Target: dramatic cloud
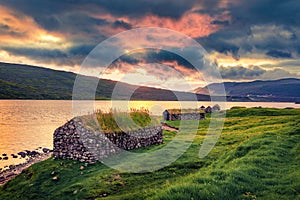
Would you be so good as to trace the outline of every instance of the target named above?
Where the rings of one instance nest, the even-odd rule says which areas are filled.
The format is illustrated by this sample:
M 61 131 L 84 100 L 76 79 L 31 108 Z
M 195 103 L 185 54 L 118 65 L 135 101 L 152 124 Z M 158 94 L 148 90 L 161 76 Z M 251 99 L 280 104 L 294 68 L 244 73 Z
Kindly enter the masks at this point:
M 266 55 L 271 57 L 278 58 L 291 58 L 292 56 L 290 52 L 287 52 L 275 50 L 271 50 L 267 52 Z
M 231 4 L 226 6 L 222 9 L 212 10 L 215 12 L 217 11 L 230 12 L 230 20 L 213 21 L 212 24 L 223 24 L 224 28 L 205 37 L 198 38 L 198 40 L 208 51 L 212 52 L 216 51 L 223 54 L 232 56 L 233 60 L 248 60 L 255 57 L 260 59 L 264 59 L 268 60 L 269 58 L 284 59 L 289 59 L 291 58 L 298 59 L 300 54 L 299 48 L 300 44 L 299 36 L 300 32 L 300 24 L 298 20 L 299 15 L 300 1 L 289 0 L 281 2 L 274 0 L 261 0 L 247 1 L 243 0 L 241 1 L 231 1 Z M 249 65 L 257 65 L 257 63 L 246 63 Z M 235 66 L 237 63 L 232 62 Z M 201 12 L 205 12 L 205 10 L 201 10 Z M 284 68 L 289 66 L 281 66 Z
M 187 68 L 193 69 L 194 67 L 186 60 L 180 56 L 170 52 L 163 50 L 149 49 L 145 49 L 147 50 L 141 50 L 130 54 L 126 54 L 120 57 L 117 61 L 118 62 L 123 62 L 131 64 L 146 63 L 153 63 L 172 62 L 177 62 L 178 64 L 179 65 L 184 66 Z
M 299 75 L 297 74 L 292 74 L 287 71 L 284 70 L 279 68 L 277 69 L 267 70 L 257 66 L 251 66 L 247 67 L 239 66 L 224 67 L 220 66 L 219 69 L 223 79 L 230 80 L 267 80 L 284 78 L 295 77 L 299 77 Z
M 300 25 L 298 21 L 300 15 L 299 11 L 300 7 L 300 2 L 295 0 L 287 0 L 283 1 L 271 0 L 254 0 L 250 1 L 242 0 L 237 3 L 232 5 L 229 10 L 232 14 L 234 20 L 243 22 L 249 24 L 268 24 L 270 23 L 278 25 L 294 26 L 298 26 Z
M 208 52 L 212 58 L 218 65 L 221 72 L 225 79 L 238 80 L 271 79 L 290 77 L 298 77 L 300 72 L 300 25 L 299 21 L 300 15 L 300 2 L 295 0 L 278 1 L 274 0 L 157 0 L 133 0 L 129 1 L 119 0 L 42 0 L 10 0 L 0 2 L 0 61 L 30 64 L 60 69 L 67 69 L 76 72 L 85 58 L 95 46 L 110 36 L 133 28 L 146 27 L 159 27 L 171 29 L 180 32 L 197 40 Z M 144 81 L 153 84 L 157 81 L 165 81 L 163 74 L 171 72 L 167 68 L 178 71 L 194 83 L 199 83 L 203 80 L 197 80 L 192 66 L 179 56 L 162 51 L 154 51 L 121 56 L 114 64 L 110 76 L 106 74 L 107 78 L 115 79 L 125 73 L 131 73 L 136 65 L 146 66 L 146 75 L 153 79 L 144 78 L 141 84 L 147 85 Z M 176 40 L 168 37 L 168 46 L 176 45 Z M 163 67 L 150 63 L 160 63 L 169 67 Z M 146 42 L 152 42 L 149 37 Z M 196 53 L 191 51 L 190 56 Z M 158 78 L 153 77 L 155 72 Z M 107 54 L 112 50 L 107 49 Z M 132 43 L 136 41 L 126 41 Z
M 190 80 L 197 81 L 204 81 L 201 78 L 201 74 L 199 74 L 199 71 L 186 60 L 180 56 L 170 52 L 164 50 L 146 49 L 147 50 L 142 50 L 132 53 L 123 55 L 114 62 L 109 67 L 106 71 L 107 74 L 117 70 L 118 73 L 125 74 L 129 73 L 137 69 L 141 69 L 144 70 L 146 75 L 156 76 L 156 78 L 162 81 L 165 81 L 171 78 L 180 78 L 184 77 Z

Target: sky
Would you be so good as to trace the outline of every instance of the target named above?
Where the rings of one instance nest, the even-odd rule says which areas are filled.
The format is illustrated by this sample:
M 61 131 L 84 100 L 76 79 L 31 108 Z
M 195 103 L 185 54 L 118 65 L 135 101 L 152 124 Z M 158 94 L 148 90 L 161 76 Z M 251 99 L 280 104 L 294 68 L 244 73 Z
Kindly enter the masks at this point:
M 300 1 L 294 0 L 195 0 L 77 0 L 0 0 L 0 62 L 16 63 L 40 66 L 54 69 L 70 71 L 78 73 L 84 60 L 97 45 L 116 34 L 136 28 L 151 27 L 165 28 L 180 32 L 196 40 L 207 52 L 210 59 L 214 62 L 224 81 L 238 81 L 269 80 L 285 78 L 300 78 L 300 17 Z M 181 90 L 189 90 L 182 82 L 187 80 L 192 88 L 208 84 L 201 75 L 195 75 L 197 71 L 183 58 L 170 52 L 158 49 L 143 49 L 133 52 L 125 52 L 124 55 L 114 61 L 100 77 L 104 78 L 118 80 L 134 84 Z M 91 67 L 89 75 L 99 76 L 97 66 Z M 176 41 L 169 40 L 169 45 L 176 45 Z M 135 43 L 132 40 L 126 42 Z

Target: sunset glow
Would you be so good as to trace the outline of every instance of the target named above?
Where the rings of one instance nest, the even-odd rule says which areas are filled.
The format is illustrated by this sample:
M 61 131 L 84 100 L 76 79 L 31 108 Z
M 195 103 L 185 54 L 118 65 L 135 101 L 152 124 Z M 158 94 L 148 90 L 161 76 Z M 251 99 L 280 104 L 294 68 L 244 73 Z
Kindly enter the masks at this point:
M 211 4 L 203 2 L 177 2 L 178 4 L 171 5 L 164 3 L 159 7 L 149 1 L 144 1 L 148 6 L 148 10 L 140 3 L 136 2 L 123 9 L 116 4 L 108 3 L 104 5 L 88 3 L 83 5 L 77 4 L 71 5 L 63 2 L 59 5 L 49 2 L 50 9 L 43 4 L 31 5 L 16 4 L 12 2 L 3 2 L 0 6 L 0 61 L 4 62 L 34 65 L 55 69 L 79 72 L 80 66 L 91 50 L 102 41 L 113 35 L 133 28 L 146 27 L 158 27 L 172 29 L 195 39 L 206 49 L 212 60 L 216 62 L 225 81 L 238 80 L 275 79 L 290 77 L 299 77 L 300 70 L 299 66 L 300 56 L 299 46 L 300 42 L 300 27 L 287 17 L 281 16 L 282 20 L 278 22 L 269 17 L 268 12 L 261 14 L 262 24 L 255 19 L 256 14 L 254 8 L 264 8 L 264 3 L 249 3 L 248 7 L 237 1 L 217 1 Z M 150 61 L 144 59 L 141 63 L 123 63 L 124 69 L 112 70 L 104 76 L 108 79 L 118 80 L 122 77 L 127 76 L 123 81 L 133 84 L 165 87 L 161 81 L 158 74 L 149 74 L 146 69 L 140 69 L 141 65 Z M 199 80 L 199 76 L 195 76 L 194 71 L 186 66 L 179 64 L 177 60 L 161 59 L 161 64 L 166 64 L 184 75 L 185 79 L 194 87 L 203 84 L 203 80 Z M 177 78 L 172 76 L 172 86 L 187 90 L 176 84 Z M 176 40 L 166 40 L 170 46 L 176 45 Z M 135 41 L 127 41 L 132 45 L 142 39 L 137 37 Z M 129 56 L 133 53 L 125 48 L 124 53 Z M 91 69 L 86 75 L 95 74 L 95 70 Z M 129 69 L 139 68 L 127 74 Z M 161 11 L 162 6 L 170 6 Z M 78 9 L 80 6 L 85 9 Z

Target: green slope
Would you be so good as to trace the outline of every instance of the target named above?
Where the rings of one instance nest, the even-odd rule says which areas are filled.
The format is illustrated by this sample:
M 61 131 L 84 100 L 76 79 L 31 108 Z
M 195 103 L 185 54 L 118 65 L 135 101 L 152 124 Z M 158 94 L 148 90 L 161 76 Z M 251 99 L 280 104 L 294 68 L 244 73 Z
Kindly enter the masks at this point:
M 257 199 L 300 199 L 300 193 L 300 122 L 300 109 L 265 109 L 253 108 L 251 109 L 235 109 L 228 111 L 224 129 L 222 134 L 212 152 L 204 159 L 198 158 L 198 151 L 208 129 L 209 119 L 200 121 L 198 132 L 192 145 L 178 160 L 167 167 L 152 173 L 137 174 L 121 173 L 98 163 L 86 166 L 82 163 L 66 160 L 55 161 L 51 159 L 38 163 L 27 169 L 23 173 L 0 188 L 0 199 L 102 199 L 105 195 L 105 199 Z M 173 138 L 176 133 L 164 131 L 165 144 L 136 150 L 134 152 L 141 152 L 152 151 L 164 145 Z M 171 126 L 178 126 L 180 122 L 171 122 Z M 51 180 L 54 176 L 58 177 L 58 181 Z M 85 166 L 83 170 L 79 168 Z
M 73 87 L 77 74 L 69 72 L 55 70 L 39 67 L 25 65 L 4 63 L 0 63 L 0 99 L 72 99 L 72 95 Z M 195 94 L 184 92 L 179 92 L 155 88 L 147 87 L 138 87 L 130 99 L 137 100 L 177 100 L 176 95 L 181 95 L 187 100 L 192 100 Z M 100 78 L 96 92 L 96 99 L 110 99 L 117 82 Z M 129 91 L 132 91 L 136 86 L 124 83 L 119 83 L 120 91 L 118 95 L 118 99 L 125 99 L 128 95 Z M 85 86 L 93 83 L 99 79 L 93 77 L 81 76 L 82 83 L 81 84 Z M 209 96 L 205 95 L 197 95 L 198 100 L 210 100 Z M 81 98 L 86 99 L 86 96 Z

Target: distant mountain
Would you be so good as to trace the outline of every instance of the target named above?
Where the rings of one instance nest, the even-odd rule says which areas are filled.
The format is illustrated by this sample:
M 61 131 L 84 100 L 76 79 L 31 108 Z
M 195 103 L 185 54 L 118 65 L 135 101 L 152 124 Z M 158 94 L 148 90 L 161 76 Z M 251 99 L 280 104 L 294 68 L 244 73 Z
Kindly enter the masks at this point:
M 72 99 L 72 95 L 73 87 L 77 74 L 70 72 L 60 71 L 39 67 L 25 65 L 4 63 L 0 63 L 0 99 Z M 179 95 L 185 100 L 192 100 L 194 95 L 193 93 L 185 92 L 179 92 L 143 86 L 137 88 L 131 98 L 131 99 L 136 100 L 178 100 L 175 95 Z M 100 80 L 96 91 L 96 99 L 110 99 L 115 86 L 117 82 L 111 80 L 99 79 L 94 77 L 82 76 L 84 85 L 88 85 L 95 81 Z M 136 88 L 136 86 L 124 83 L 118 83 L 121 89 L 118 94 L 118 99 L 124 99 L 132 88 Z M 196 96 L 198 100 L 209 101 L 211 97 L 201 94 Z M 86 99 L 85 95 L 79 98 Z
M 226 92 L 228 96 L 228 100 L 233 101 L 239 101 L 243 98 L 243 101 L 268 101 L 289 102 L 293 102 L 300 101 L 300 79 L 292 78 L 285 79 L 275 80 L 261 81 L 259 80 L 251 82 L 225 82 L 224 85 Z M 212 94 L 210 95 L 217 95 L 221 93 L 222 85 L 221 83 L 214 83 L 202 88 L 201 87 L 194 90 L 195 93 L 209 95 L 208 88 L 209 88 Z
M 73 87 L 77 74 L 71 72 L 59 71 L 40 67 L 25 65 L 5 63 L 0 63 L 0 99 L 72 99 Z M 289 79 L 274 80 L 268 81 L 238 82 L 224 82 L 228 101 L 264 101 L 287 102 L 300 102 L 300 79 L 289 78 Z M 118 94 L 118 99 L 125 99 L 127 95 L 132 89 L 137 87 L 131 98 L 133 100 L 169 100 L 167 101 L 179 100 L 176 96 L 180 96 L 182 100 L 193 100 L 194 94 L 189 92 L 181 92 L 142 86 L 136 86 L 124 83 L 118 83 L 120 90 Z M 96 99 L 110 99 L 113 91 L 117 82 L 111 80 L 101 79 L 81 75 L 83 79 L 83 84 L 88 85 L 95 81 L 99 81 L 95 96 Z M 202 101 L 210 101 L 210 95 L 218 96 L 222 88 L 220 83 L 214 83 L 205 87 L 195 89 L 194 92 L 197 93 L 197 100 Z M 84 95 L 80 99 L 87 99 Z M 207 91 L 210 87 L 211 94 Z

